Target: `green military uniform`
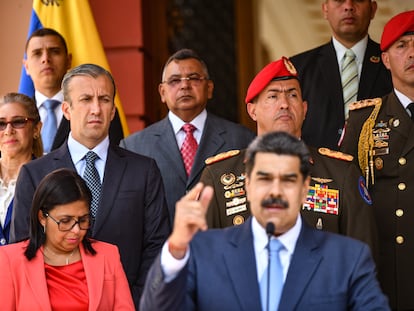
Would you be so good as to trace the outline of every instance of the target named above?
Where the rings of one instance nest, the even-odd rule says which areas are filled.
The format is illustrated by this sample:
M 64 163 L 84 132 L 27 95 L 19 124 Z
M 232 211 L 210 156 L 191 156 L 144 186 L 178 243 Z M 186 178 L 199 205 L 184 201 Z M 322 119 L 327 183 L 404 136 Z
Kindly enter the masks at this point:
M 391 308 L 401 310 L 414 310 L 414 298 L 412 284 L 414 277 L 414 210 L 412 206 L 414 199 L 414 124 L 407 112 L 394 93 L 392 93 L 380 99 L 366 100 L 355 103 L 350 108 L 350 114 L 342 146 L 343 151 L 353 154 L 369 181 L 369 188 L 373 201 L 374 213 L 376 218 L 379 236 L 379 254 L 378 277 L 385 294 L 389 296 Z
M 376 253 L 377 238 L 375 223 L 370 198 L 358 169 L 351 161 L 353 157 L 323 148 L 318 150 L 311 148 L 311 185 L 306 202 L 302 209 L 302 216 L 311 226 L 328 231 L 345 235 L 361 240 L 369 244 Z M 207 214 L 207 222 L 210 228 L 221 228 L 241 224 L 250 216 L 250 212 L 245 193 L 245 177 L 244 160 L 245 150 L 240 151 L 231 151 L 206 160 L 207 165 L 202 174 L 200 181 L 214 188 L 215 194 L 210 204 Z

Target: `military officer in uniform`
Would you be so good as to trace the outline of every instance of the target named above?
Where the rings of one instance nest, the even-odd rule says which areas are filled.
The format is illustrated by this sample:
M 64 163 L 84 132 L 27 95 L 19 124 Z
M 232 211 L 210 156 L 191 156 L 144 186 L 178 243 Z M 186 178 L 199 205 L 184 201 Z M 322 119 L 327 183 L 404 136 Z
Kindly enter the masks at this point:
M 372 198 L 379 235 L 379 254 L 378 275 L 383 291 L 388 295 L 392 310 L 414 310 L 414 297 L 412 287 L 412 283 L 414 279 L 414 228 L 413 224 L 414 212 L 412 206 L 414 199 L 414 109 L 412 108 L 414 100 L 414 11 L 408 11 L 395 16 L 385 25 L 381 40 L 382 59 L 384 64 L 391 73 L 394 91 L 384 97 L 356 102 L 350 107 L 351 111 L 341 148 L 345 151 L 353 154 L 366 178 Z
M 304 218 L 311 226 L 332 232 L 339 233 L 359 239 L 369 244 L 376 256 L 376 229 L 371 204 L 371 200 L 360 173 L 352 161 L 352 156 L 324 148 L 315 149 L 310 147 L 311 157 L 311 185 L 306 202 L 301 210 Z M 279 60 L 269 64 L 260 71 L 251 83 L 247 92 L 246 100 L 248 113 L 257 122 L 258 136 L 273 131 L 285 131 L 297 137 L 301 137 L 301 129 L 307 108 L 307 102 L 302 100 L 300 87 L 295 68 L 288 59 L 283 57 Z M 245 193 L 245 185 L 244 150 L 233 150 L 210 158 L 206 160 L 207 165 L 203 172 L 201 179 L 203 183 L 214 187 L 214 195 L 207 213 L 207 222 L 210 228 L 221 228 L 243 223 L 251 214 Z

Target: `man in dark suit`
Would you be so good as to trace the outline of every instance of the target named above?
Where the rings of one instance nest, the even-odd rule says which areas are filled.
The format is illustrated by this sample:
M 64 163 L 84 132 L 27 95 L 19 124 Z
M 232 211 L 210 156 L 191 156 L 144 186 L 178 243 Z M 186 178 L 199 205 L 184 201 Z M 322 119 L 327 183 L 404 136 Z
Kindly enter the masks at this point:
M 381 52 L 378 44 L 369 38 L 368 31 L 370 21 L 374 18 L 377 7 L 376 1 L 369 0 L 355 1 L 345 1 L 325 0 L 322 6 L 323 15 L 328 21 L 332 30 L 332 40 L 326 44 L 292 57 L 291 60 L 297 69 L 304 99 L 308 101 L 308 109 L 307 116 L 303 124 L 302 137 L 307 144 L 316 147 L 326 147 L 337 150 L 347 116 L 348 110 L 344 97 L 341 79 L 341 66 L 344 60 L 345 53 L 349 48 L 354 53 L 358 74 L 356 78 L 356 92 L 348 99 L 348 103 L 361 99 L 382 96 L 390 92 L 392 88 L 390 75 L 381 61 Z
M 359 164 L 362 172 L 365 172 L 372 196 L 374 209 L 379 232 L 379 254 L 378 275 L 381 286 L 389 298 L 391 307 L 396 310 L 414 310 L 414 297 L 411 290 L 414 277 L 414 232 L 413 228 L 414 210 L 412 206 L 414 199 L 414 181 L 413 177 L 414 167 L 414 43 L 414 10 L 396 15 L 385 25 L 381 40 L 382 58 L 384 64 L 391 72 L 394 89 L 391 93 L 381 98 L 364 100 L 354 103 L 350 109 L 350 116 L 341 148 L 352 154 Z
M 119 247 L 122 262 L 137 306 L 148 269 L 171 230 L 165 201 L 161 175 L 154 160 L 110 144 L 108 134 L 109 125 L 115 113 L 114 101 L 116 89 L 112 76 L 104 69 L 96 65 L 85 64 L 68 71 L 62 82 L 64 98 L 62 109 L 65 116 L 70 121 L 71 131 L 65 144 L 54 151 L 22 167 L 17 181 L 11 227 L 11 240 L 15 242 L 27 238 L 29 229 L 29 217 L 32 198 L 36 187 L 44 176 L 57 168 L 69 168 L 75 170 L 88 182 L 89 178 L 86 174 L 88 170 L 87 155 L 93 152 L 97 157 L 93 168 L 99 180 L 94 180 L 102 187 L 100 192 L 90 187 L 94 198 L 97 198 L 97 208 L 91 233 L 93 238 L 115 244 Z
M 354 310 L 389 310 L 386 297 L 382 294 L 376 279 L 375 267 L 368 247 L 364 243 L 345 237 L 310 228 L 302 220 L 299 210 L 307 195 L 310 180 L 309 152 L 303 142 L 284 132 L 273 132 L 258 137 L 248 148 L 246 154 L 246 189 L 253 217 L 240 226 L 196 233 L 207 228 L 205 214 L 214 191 L 200 183 L 177 203 L 175 221 L 173 231 L 150 270 L 141 302 L 141 310 L 216 310 Z M 274 301 L 274 308 L 270 308 L 266 298 L 271 301 L 276 292 L 277 284 L 281 289 L 279 302 Z M 282 246 L 279 251 L 268 256 L 268 246 L 277 242 Z M 260 285 L 263 278 L 269 279 L 268 287 Z M 275 274 L 266 273 L 268 268 L 273 272 L 280 271 L 279 279 Z M 273 266 L 280 260 L 280 269 Z
M 26 59 L 23 60 L 26 72 L 32 79 L 35 89 L 35 98 L 41 119 L 42 123 L 45 125 L 48 117 L 48 113 L 45 107 L 45 101 L 49 99 L 57 101 L 58 104 L 52 108 L 56 118 L 56 126 L 51 134 L 51 139 L 47 139 L 48 133 L 44 132 L 45 126 L 42 129 L 42 138 L 45 154 L 61 146 L 66 140 L 70 130 L 70 126 L 69 122 L 63 115 L 61 104 L 63 100 L 63 94 L 61 88 L 61 83 L 64 76 L 67 71 L 71 66 L 72 56 L 68 51 L 65 40 L 61 34 L 54 30 L 49 28 L 42 28 L 32 33 L 25 45 Z M 113 144 L 118 144 L 123 137 L 123 131 L 117 110 L 115 116 L 111 124 L 109 132 L 110 140 Z
M 205 166 L 205 159 L 215 154 L 232 149 L 245 148 L 254 137 L 254 133 L 242 126 L 218 117 L 206 111 L 207 101 L 212 97 L 214 85 L 210 79 L 207 67 L 203 60 L 194 51 L 187 49 L 177 51 L 167 61 L 162 72 L 162 81 L 159 86 L 159 91 L 162 101 L 168 106 L 169 112 L 167 117 L 143 130 L 136 133 L 121 141 L 120 146 L 132 151 L 154 158 L 162 174 L 171 221 L 174 217 L 175 202 L 198 182 L 202 171 Z M 180 151 L 184 142 L 184 134 L 182 126 L 186 124 L 192 124 L 196 128 L 193 133 L 198 145 L 197 151 L 189 175 L 186 171 Z

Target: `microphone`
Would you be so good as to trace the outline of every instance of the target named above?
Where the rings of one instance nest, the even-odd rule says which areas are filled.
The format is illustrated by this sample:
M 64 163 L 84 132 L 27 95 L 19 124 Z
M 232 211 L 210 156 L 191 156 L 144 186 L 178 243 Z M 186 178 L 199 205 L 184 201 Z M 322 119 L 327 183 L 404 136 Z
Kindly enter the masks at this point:
M 268 222 L 265 229 L 268 236 L 268 246 L 267 244 L 268 252 L 268 260 L 267 279 L 266 298 L 266 310 L 269 311 L 269 304 L 270 286 L 270 274 L 271 268 L 270 266 L 271 262 L 270 243 L 271 238 L 275 231 L 275 227 L 274 223 L 270 222 Z

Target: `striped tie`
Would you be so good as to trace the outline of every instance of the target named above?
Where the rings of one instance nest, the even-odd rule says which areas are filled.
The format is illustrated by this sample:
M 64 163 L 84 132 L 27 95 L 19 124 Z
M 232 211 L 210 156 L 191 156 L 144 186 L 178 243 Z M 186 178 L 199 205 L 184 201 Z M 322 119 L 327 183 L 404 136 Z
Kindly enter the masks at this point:
M 343 91 L 344 104 L 345 118 L 347 121 L 349 113 L 349 105 L 357 100 L 358 84 L 358 70 L 355 58 L 356 58 L 354 52 L 350 49 L 348 49 L 345 54 L 342 61 L 341 72 L 341 79 Z

